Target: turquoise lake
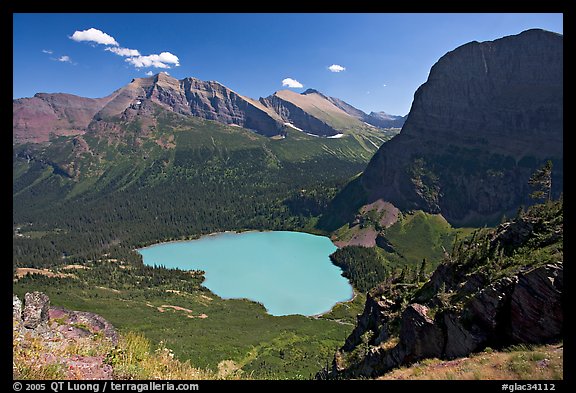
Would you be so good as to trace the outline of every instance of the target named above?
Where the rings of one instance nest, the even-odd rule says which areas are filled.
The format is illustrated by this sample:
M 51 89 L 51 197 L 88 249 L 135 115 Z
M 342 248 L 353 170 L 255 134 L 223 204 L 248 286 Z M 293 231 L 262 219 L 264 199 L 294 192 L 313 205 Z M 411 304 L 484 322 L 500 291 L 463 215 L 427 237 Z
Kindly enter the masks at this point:
M 347 279 L 341 276 L 342 270 L 331 263 L 329 257 L 337 248 L 328 238 L 299 232 L 273 231 L 267 232 L 224 233 L 203 237 L 197 240 L 172 242 L 155 245 L 138 250 L 143 257 L 144 263 L 151 266 L 162 265 L 168 268 L 179 268 L 185 270 L 204 270 L 206 278 L 203 285 L 219 296 L 225 299 L 246 298 L 263 304 L 269 314 L 276 316 L 298 314 L 309 316 L 327 312 L 338 302 L 350 300 L 353 294 L 352 288 Z

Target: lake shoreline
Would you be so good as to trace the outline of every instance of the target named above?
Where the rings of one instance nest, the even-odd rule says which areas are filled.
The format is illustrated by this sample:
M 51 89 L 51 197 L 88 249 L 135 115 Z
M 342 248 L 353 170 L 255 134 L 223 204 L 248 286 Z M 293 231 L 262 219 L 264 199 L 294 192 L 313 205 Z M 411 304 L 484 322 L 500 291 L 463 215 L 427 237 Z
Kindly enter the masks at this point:
M 276 231 L 278 230 L 266 230 L 249 229 L 245 230 L 233 230 L 221 232 L 214 232 L 207 234 L 201 235 L 197 237 L 188 239 L 172 240 L 166 241 L 162 241 L 145 246 L 132 249 L 138 253 L 138 250 L 145 249 L 156 246 L 180 242 L 185 242 L 199 240 L 209 237 L 215 237 L 220 235 L 229 234 L 259 233 L 270 232 L 291 232 L 304 233 L 309 235 L 323 237 L 328 238 L 338 249 L 342 248 L 335 244 L 333 240 L 328 236 L 318 234 L 304 231 L 288 230 Z
M 337 302 L 328 311 L 317 314 L 311 315 L 306 317 L 317 319 L 318 319 L 325 315 L 330 313 L 337 306 L 341 304 L 342 304 L 354 301 L 358 295 L 358 294 L 353 288 L 352 292 L 352 296 L 350 299 Z
M 333 264 L 329 257 L 337 248 L 329 237 L 300 231 L 279 231 L 245 230 L 210 233 L 193 239 L 181 239 L 162 242 L 136 249 L 142 256 L 144 264 L 150 266 L 163 266 L 169 269 L 192 270 L 201 270 L 205 272 L 203 287 L 223 299 L 244 299 L 264 306 L 265 312 L 271 316 L 281 316 L 298 315 L 315 318 L 330 313 L 337 304 L 351 302 L 356 298 L 353 287 L 343 274 L 341 268 Z M 197 243 L 192 240 L 202 241 Z

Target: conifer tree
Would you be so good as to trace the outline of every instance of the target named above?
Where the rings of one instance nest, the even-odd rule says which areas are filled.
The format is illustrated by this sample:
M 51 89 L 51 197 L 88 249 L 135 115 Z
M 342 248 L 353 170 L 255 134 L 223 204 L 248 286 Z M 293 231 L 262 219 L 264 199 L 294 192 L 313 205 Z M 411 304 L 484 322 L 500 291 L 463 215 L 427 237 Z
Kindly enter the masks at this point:
M 552 186 L 551 181 L 552 166 L 552 161 L 548 160 L 544 166 L 533 173 L 528 182 L 529 184 L 534 190 L 530 195 L 531 198 L 536 199 L 542 199 L 546 198 L 549 202 L 551 199 L 551 190 Z

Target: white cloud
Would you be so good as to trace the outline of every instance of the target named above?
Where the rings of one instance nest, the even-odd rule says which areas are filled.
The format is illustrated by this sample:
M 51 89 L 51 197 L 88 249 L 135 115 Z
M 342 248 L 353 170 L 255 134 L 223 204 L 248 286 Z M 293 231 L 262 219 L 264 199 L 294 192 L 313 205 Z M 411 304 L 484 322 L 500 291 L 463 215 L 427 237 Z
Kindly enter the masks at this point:
M 152 76 L 155 74 L 151 71 L 149 71 L 144 74 L 148 76 Z
M 141 55 L 138 50 L 119 47 L 106 47 L 105 50 L 108 51 L 112 52 L 120 56 L 134 57 L 139 56 Z
M 159 54 L 154 54 L 146 56 L 137 56 L 128 58 L 124 61 L 131 63 L 137 68 L 142 68 L 151 67 L 167 69 L 172 67 L 169 65 L 179 66 L 179 58 L 169 52 L 163 52 Z
M 75 41 L 80 42 L 85 41 L 94 42 L 98 44 L 108 45 L 119 46 L 118 42 L 111 36 L 95 28 L 91 28 L 83 31 L 75 31 L 70 38 Z
M 53 52 L 54 51 L 50 50 L 43 49 L 42 52 L 48 54 L 53 54 Z
M 346 70 L 346 68 L 340 65 L 334 64 L 333 64 L 327 68 L 332 72 L 338 73 L 339 72 Z
M 302 88 L 303 86 L 301 83 L 294 79 L 290 78 L 286 78 L 282 80 L 282 86 L 286 86 L 292 88 Z
M 180 66 L 179 59 L 177 56 L 169 52 L 162 52 L 159 54 L 153 54 L 144 56 L 136 49 L 132 49 L 121 47 L 119 43 L 111 36 L 95 28 L 91 28 L 83 31 L 75 31 L 73 35 L 68 38 L 78 42 L 86 41 L 106 45 L 105 51 L 111 52 L 119 56 L 128 57 L 124 60 L 137 68 L 146 68 L 151 67 L 164 69 L 168 69 Z
M 57 60 L 61 62 L 65 62 L 72 63 L 72 61 L 69 56 L 65 55 L 64 55 L 57 59 Z

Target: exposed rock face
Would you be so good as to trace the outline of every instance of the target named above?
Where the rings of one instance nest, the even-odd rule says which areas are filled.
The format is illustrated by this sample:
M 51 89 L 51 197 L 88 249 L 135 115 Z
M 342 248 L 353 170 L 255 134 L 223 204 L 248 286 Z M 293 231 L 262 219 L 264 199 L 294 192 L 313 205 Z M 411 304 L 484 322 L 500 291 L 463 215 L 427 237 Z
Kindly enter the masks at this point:
M 261 99 L 262 103 L 276 112 L 285 121 L 308 133 L 321 136 L 332 136 L 338 134 L 338 131 L 332 126 L 307 112 L 302 106 L 297 105 L 295 97 L 301 98 L 299 94 L 288 91 L 278 92 L 271 96 Z
M 97 112 L 103 108 L 112 96 L 99 99 L 93 99 L 58 93 L 54 94 L 38 93 L 34 97 L 17 99 L 13 101 L 13 139 L 19 143 L 34 142 L 46 142 L 53 136 L 83 134 Z
M 530 189 L 527 182 L 531 174 L 549 159 L 553 161 L 553 195 L 559 195 L 563 187 L 563 36 L 541 30 L 530 30 L 517 35 L 483 43 L 472 42 L 458 48 L 442 57 L 431 69 L 428 80 L 416 91 L 411 110 L 400 134 L 381 147 L 367 167 L 359 183 L 367 195 L 367 203 L 379 199 L 388 200 L 401 209 L 421 209 L 433 213 L 440 213 L 450 222 L 455 225 L 494 223 L 504 214 L 512 215 L 521 204 L 528 204 Z
M 460 317 L 456 312 L 447 312 L 442 315 L 442 319 L 439 319 L 440 325 L 444 327 L 445 340 L 443 353 L 444 357 L 450 359 L 458 357 L 466 356 L 481 346 L 484 337 L 478 329 L 474 329 L 474 332 L 469 330 L 464 327 Z
M 370 330 L 372 338 L 370 344 L 378 346 L 381 342 L 385 342 L 389 337 L 388 327 L 387 325 L 389 316 L 396 308 L 393 302 L 376 294 L 368 294 L 363 313 L 359 315 L 356 327 L 347 339 L 343 347 L 343 351 L 349 351 L 362 342 L 362 335 Z
M 369 291 L 363 312 L 358 318 L 358 324 L 335 356 L 331 371 L 319 374 L 318 378 L 377 376 L 399 366 L 406 365 L 427 357 L 446 359 L 465 356 L 489 346 L 496 349 L 519 343 L 547 344 L 561 340 L 564 333 L 563 320 L 563 201 L 559 200 L 533 206 L 510 222 L 506 222 L 491 230 L 480 230 L 455 246 L 453 251 L 435 271 L 427 283 L 410 291 L 404 283 L 391 278 Z
M 511 277 L 504 277 L 478 291 L 465 305 L 463 310 L 447 310 L 437 313 L 432 319 L 429 315 L 429 308 L 423 304 L 413 303 L 408 305 L 401 314 L 399 341 L 395 347 L 385 350 L 382 345 L 386 342 L 388 325 L 392 319 L 392 313 L 398 311 L 392 307 L 386 307 L 387 302 L 376 302 L 369 294 L 363 314 L 358 317 L 358 325 L 335 356 L 332 371 L 333 375 L 374 377 L 396 367 L 409 364 L 424 358 L 438 358 L 449 359 L 464 356 L 489 346 L 498 347 L 515 343 L 546 343 L 561 339 L 563 331 L 562 296 L 563 280 L 563 263 L 545 265 Z M 360 363 L 345 367 L 345 353 L 353 351 L 361 342 L 360 335 L 370 330 L 384 338 L 377 342 L 371 341 L 373 346 Z M 383 329 L 386 334 L 380 334 Z
M 49 312 L 50 319 L 58 319 L 65 320 L 65 324 L 61 325 L 58 329 L 65 337 L 82 336 L 89 335 L 93 333 L 101 332 L 107 338 L 115 345 L 118 343 L 118 335 L 116 330 L 113 325 L 106 320 L 100 315 L 88 312 L 76 311 L 67 310 L 61 307 L 51 307 Z M 69 325 L 79 325 L 85 326 L 90 330 L 88 331 L 77 328 L 70 329 Z
M 49 314 L 50 302 L 48 297 L 46 294 L 39 292 L 33 292 L 31 293 L 26 293 L 24 303 L 24 308 L 22 312 L 22 318 L 24 327 L 28 329 L 36 329 L 38 326 L 46 324 L 49 318 Z
M 512 293 L 511 298 L 511 336 L 513 340 L 518 342 L 539 343 L 557 339 L 562 336 L 563 328 L 562 296 L 563 286 L 563 269 L 562 264 L 551 264 L 519 276 L 519 280 Z
M 200 117 L 221 122 L 227 124 L 234 124 L 255 130 L 264 135 L 270 136 L 278 134 L 282 126 L 279 116 L 275 113 L 262 105 L 260 102 L 249 99 L 240 95 L 225 87 L 217 82 L 203 82 L 193 78 L 187 78 L 183 80 L 182 86 L 189 106 L 190 114 Z
M 232 124 L 251 129 L 261 134 L 270 136 L 278 134 L 282 126 L 280 117 L 257 101 L 242 96 L 217 82 L 211 81 L 206 82 L 193 78 L 178 80 L 163 73 L 151 77 L 134 79 L 131 83 L 117 91 L 115 97 L 94 117 L 98 120 L 121 115 L 127 111 L 135 111 L 150 116 L 154 113 L 143 113 L 147 106 L 148 102 L 152 102 L 178 114 L 194 116 L 227 124 Z
M 13 295 L 14 344 L 17 351 L 27 350 L 26 361 L 36 364 L 47 365 L 51 364 L 60 366 L 65 374 L 65 379 L 77 379 L 88 380 L 113 378 L 113 369 L 111 365 L 105 363 L 105 352 L 98 355 L 89 356 L 76 354 L 72 355 L 62 351 L 62 347 L 68 345 L 79 345 L 83 348 L 90 344 L 97 353 L 98 347 L 103 341 L 94 342 L 96 336 L 101 340 L 110 340 L 113 345 L 118 344 L 118 336 L 114 327 L 107 321 L 99 315 L 87 312 L 72 311 L 59 307 L 49 307 L 50 301 L 46 294 L 39 292 L 25 293 L 25 301 L 24 312 L 18 296 Z M 28 342 L 31 338 L 35 340 L 32 352 Z
M 78 135 L 87 132 L 117 133 L 118 124 L 113 119 L 132 120 L 137 117 L 144 127 L 155 122 L 155 105 L 184 116 L 193 116 L 246 128 L 266 136 L 273 136 L 282 133 L 285 123 L 290 123 L 308 133 L 320 136 L 333 136 L 347 129 L 364 126 L 363 121 L 370 123 L 371 116 L 338 99 L 325 96 L 313 89 L 300 94 L 289 91 L 280 91 L 269 97 L 256 100 L 241 95 L 215 81 L 204 81 L 189 77 L 181 80 L 160 73 L 149 78 L 138 78 L 104 98 L 94 99 L 79 97 L 68 94 L 53 94 L 39 93 L 31 98 L 13 100 L 13 139 L 15 143 L 46 142 L 56 135 Z
M 408 364 L 420 359 L 430 357 L 435 357 L 442 353 L 444 342 L 444 337 L 442 329 L 434 323 L 434 321 L 427 316 L 428 308 L 419 304 L 411 304 L 404 310 L 401 320 L 400 341 L 403 354 L 402 363 Z
M 484 288 L 477 293 L 468 304 L 467 310 L 464 314 L 474 321 L 485 333 L 492 342 L 498 342 L 505 339 L 505 331 L 507 323 L 503 321 L 504 316 L 509 319 L 510 296 L 517 282 L 517 277 L 511 278 L 506 277 Z

